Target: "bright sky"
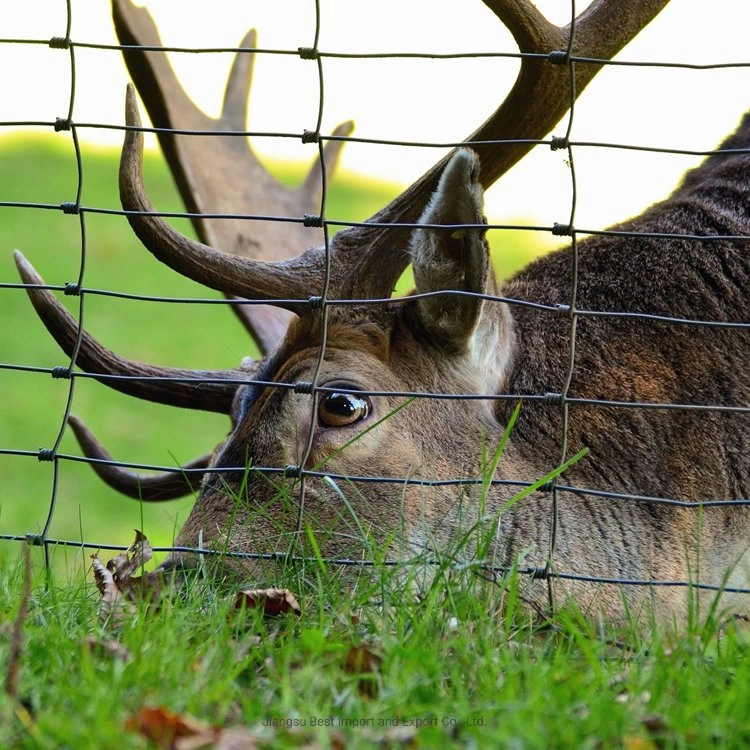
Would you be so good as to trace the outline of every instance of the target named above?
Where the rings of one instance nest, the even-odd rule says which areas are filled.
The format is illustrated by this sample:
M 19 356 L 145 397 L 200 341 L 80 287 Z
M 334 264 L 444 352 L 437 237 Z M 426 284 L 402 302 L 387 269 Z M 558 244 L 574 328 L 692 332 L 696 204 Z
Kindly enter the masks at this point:
M 354 118 L 358 136 L 399 140 L 456 141 L 465 137 L 494 109 L 515 78 L 517 62 L 498 60 L 325 61 L 324 133 L 341 121 Z M 715 147 L 750 105 L 750 68 L 697 71 L 693 70 L 621 67 L 603 70 L 583 95 L 575 111 L 572 139 L 703 150 Z M 484 52 L 517 50 L 510 36 L 480 0 L 380 0 L 376 3 L 353 0 L 321 0 L 321 50 L 335 52 Z M 311 0 L 145 0 L 168 46 L 237 46 L 247 28 L 258 28 L 260 48 L 292 49 L 313 44 L 315 2 Z M 620 54 L 620 59 L 704 64 L 749 62 L 750 1 L 746 0 L 673 0 L 666 10 Z M 576 226 L 597 229 L 637 212 L 670 191 L 682 172 L 699 159 L 580 147 L 574 153 L 579 190 Z M 68 52 L 37 45 L 0 45 L 0 65 L 5 72 L 0 107 L 0 121 L 52 120 L 67 113 L 70 76 Z M 318 103 L 316 64 L 293 56 L 261 55 L 256 63 L 249 129 L 292 132 L 315 128 Z M 488 194 L 488 212 L 492 219 L 524 216 L 546 225 L 569 220 L 570 180 L 563 154 L 540 146 Z M 74 120 L 121 124 L 126 72 L 118 52 L 76 49 L 77 81 Z M 443 154 L 437 150 L 350 144 L 344 149 L 344 168 L 399 182 L 412 181 Z M 173 55 L 173 63 L 192 97 L 212 115 L 217 111 L 231 57 L 225 54 Z M 66 0 L 25 0 L 3 15 L 3 38 L 45 39 L 65 34 Z M 74 42 L 116 43 L 106 0 L 72 0 Z M 311 160 L 314 147 L 287 140 L 256 139 L 254 145 L 261 154 Z M 563 23 L 571 4 L 562 0 L 541 0 L 536 4 L 555 21 Z M 117 132 L 81 130 L 81 138 L 119 144 L 122 136 Z

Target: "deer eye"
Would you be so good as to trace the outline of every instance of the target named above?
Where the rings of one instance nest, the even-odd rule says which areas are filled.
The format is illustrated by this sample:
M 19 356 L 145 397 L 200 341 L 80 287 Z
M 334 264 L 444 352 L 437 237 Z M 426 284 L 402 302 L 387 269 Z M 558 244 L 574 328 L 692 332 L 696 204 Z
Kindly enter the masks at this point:
M 355 394 L 331 392 L 321 395 L 318 407 L 318 417 L 321 424 L 326 427 L 342 427 L 352 425 L 368 416 L 371 409 L 371 402 L 367 397 Z

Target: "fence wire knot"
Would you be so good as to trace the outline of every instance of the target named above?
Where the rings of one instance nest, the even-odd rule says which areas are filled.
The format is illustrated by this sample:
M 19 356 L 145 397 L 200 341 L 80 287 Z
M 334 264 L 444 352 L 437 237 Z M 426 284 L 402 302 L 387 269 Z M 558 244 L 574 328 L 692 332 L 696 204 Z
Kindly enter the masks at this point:
M 71 119 L 59 117 L 55 119 L 54 128 L 55 132 L 67 131 L 71 129 L 72 125 Z
M 52 368 L 50 375 L 54 379 L 71 379 L 71 371 L 70 367 L 66 366 L 56 366 Z
M 305 214 L 303 220 L 303 227 L 309 227 L 322 228 L 323 224 L 323 220 L 322 216 L 318 215 L 313 215 Z
M 552 234 L 555 236 L 572 236 L 573 232 L 573 228 L 571 224 L 555 223 L 552 228 Z
M 570 146 L 570 142 L 567 137 L 553 136 L 550 142 L 550 147 L 552 151 L 566 149 Z
M 28 533 L 25 537 L 27 543 L 31 546 L 35 546 L 40 547 L 45 544 L 45 540 L 44 535 Z
M 37 457 L 39 462 L 49 462 L 54 460 L 55 454 L 54 449 L 44 448 L 40 448 Z
M 293 385 L 293 393 L 312 395 L 314 391 L 314 386 L 312 382 L 308 381 L 299 381 Z
M 555 306 L 555 313 L 556 317 L 563 318 L 573 318 L 573 310 L 571 306 L 567 304 L 561 303 L 557 303 Z
M 557 486 L 557 477 L 552 479 L 548 480 L 538 487 L 538 492 L 548 493 L 552 492 Z
M 301 137 L 301 141 L 303 144 L 316 143 L 320 142 L 320 133 L 317 131 L 312 131 L 305 129 Z
M 75 202 L 66 201 L 62 203 L 61 202 L 60 207 L 64 214 L 73 215 L 80 213 L 80 205 Z
M 67 49 L 70 47 L 71 41 L 68 37 L 53 37 L 48 41 L 48 46 L 53 49 Z
M 531 572 L 531 578 L 534 580 L 548 580 L 550 573 L 549 566 L 545 565 L 534 568 Z
M 319 52 L 316 48 L 310 47 L 299 47 L 298 52 L 301 59 L 306 60 L 316 60 L 320 57 Z
M 321 296 L 312 295 L 307 299 L 307 304 L 310 309 L 317 310 L 322 310 L 324 307 L 323 297 Z
M 561 65 L 566 64 L 570 61 L 570 56 L 568 52 L 563 50 L 556 50 L 549 53 L 547 58 L 549 62 L 553 64 L 557 64 Z
M 301 466 L 293 465 L 286 465 L 284 472 L 285 476 L 297 479 L 301 478 L 303 470 Z
M 549 392 L 544 395 L 543 401 L 544 405 L 558 406 L 562 406 L 564 402 L 564 396 L 560 393 L 555 393 Z
M 64 294 L 67 296 L 80 296 L 81 291 L 81 287 L 78 283 L 70 282 L 66 282 L 64 288 Z

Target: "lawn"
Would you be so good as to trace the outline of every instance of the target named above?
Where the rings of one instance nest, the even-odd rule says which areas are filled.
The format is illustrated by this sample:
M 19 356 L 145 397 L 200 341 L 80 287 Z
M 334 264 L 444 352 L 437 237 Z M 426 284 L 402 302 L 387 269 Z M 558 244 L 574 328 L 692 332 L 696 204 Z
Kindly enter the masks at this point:
M 746 635 L 731 623 L 723 629 L 692 627 L 678 636 L 662 633 L 608 632 L 564 611 L 549 628 L 534 626 L 518 605 L 516 581 L 487 582 L 469 571 L 442 570 L 429 590 L 416 599 L 389 568 L 363 571 L 354 592 L 341 593 L 336 577 L 322 567 L 282 571 L 278 582 L 294 590 L 302 611 L 272 616 L 253 606 L 235 608 L 237 596 L 199 583 L 161 600 L 158 606 L 137 605 L 100 621 L 97 589 L 82 578 L 46 582 L 37 565 L 17 659 L 8 657 L 24 581 L 19 548 L 4 559 L 0 576 L 0 668 L 13 674 L 14 694 L 0 696 L 0 746 L 18 748 L 275 747 L 334 748 L 624 748 L 631 750 L 691 747 L 742 748 L 750 741 L 750 662 Z
M 90 549 L 52 547 L 52 568 L 46 572 L 40 549 L 31 549 L 29 574 L 24 573 L 21 542 L 0 542 L 0 668 L 5 689 L 0 700 L 0 747 L 58 748 L 228 747 L 233 735 L 239 747 L 407 747 L 598 748 L 745 747 L 750 741 L 750 661 L 744 623 L 693 624 L 682 634 L 625 628 L 613 633 L 566 610 L 551 624 L 533 623 L 519 601 L 517 580 L 486 581 L 476 571 L 439 567 L 432 585 L 417 597 L 398 570 L 378 566 L 360 571 L 355 589 L 340 586 L 335 572 L 318 563 L 282 569 L 274 583 L 289 588 L 299 600 L 300 611 L 273 616 L 254 606 L 235 609 L 236 592 L 197 583 L 162 597 L 156 606 L 143 601 L 106 616 L 91 571 Z M 82 255 L 79 218 L 56 209 L 0 206 L 1 383 L 4 400 L 0 422 L 0 535 L 38 533 L 44 524 L 53 494 L 57 500 L 50 535 L 75 542 L 129 544 L 137 527 L 156 545 L 169 545 L 193 499 L 149 506 L 122 498 L 102 484 L 85 464 L 61 457 L 53 493 L 53 464 L 36 460 L 36 450 L 55 444 L 71 384 L 39 371 L 68 363 L 35 315 L 23 290 L 7 286 L 18 282 L 10 252 L 19 247 L 51 285 L 77 280 Z M 233 367 L 253 349 L 233 315 L 220 305 L 160 304 L 89 295 L 85 303 L 86 327 L 107 346 L 130 357 L 167 365 L 208 368 Z M 129 399 L 87 379 L 74 380 L 73 412 L 87 421 L 118 459 L 140 463 L 181 464 L 221 441 L 228 421 L 216 415 L 178 411 Z M 140 294 L 219 298 L 159 265 L 131 235 L 123 217 L 87 213 L 85 287 Z M 0 201 L 58 205 L 75 198 L 77 177 L 68 135 L 0 140 Z M 398 190 L 341 174 L 332 187 L 327 211 L 331 219 L 366 219 Z M 116 153 L 84 149 L 83 206 L 116 208 Z M 496 266 L 506 275 L 538 251 L 528 239 L 497 230 L 490 232 Z M 146 163 L 147 183 L 158 209 L 179 210 L 180 203 L 160 158 L 151 154 Z M 64 457 L 81 453 L 67 432 L 59 448 Z M 294 182 L 300 170 L 281 165 L 283 177 Z M 195 735 L 172 745 L 169 731 Z M 79 300 L 58 295 L 75 311 Z

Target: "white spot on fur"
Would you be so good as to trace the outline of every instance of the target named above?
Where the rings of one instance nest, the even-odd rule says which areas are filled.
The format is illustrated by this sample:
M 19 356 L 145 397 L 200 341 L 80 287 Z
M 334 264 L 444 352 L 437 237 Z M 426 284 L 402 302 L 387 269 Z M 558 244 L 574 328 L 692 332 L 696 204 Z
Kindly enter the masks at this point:
M 496 393 L 504 389 L 510 367 L 515 341 L 515 328 L 513 318 L 504 304 L 485 302 L 478 324 L 469 340 L 469 350 L 468 359 L 473 372 L 478 393 L 489 394 Z M 490 305 L 494 314 L 488 315 Z

